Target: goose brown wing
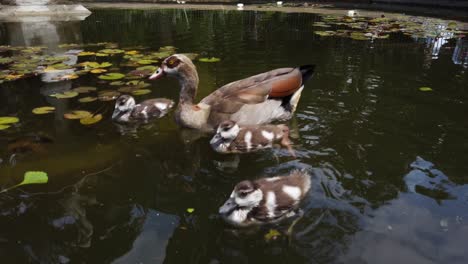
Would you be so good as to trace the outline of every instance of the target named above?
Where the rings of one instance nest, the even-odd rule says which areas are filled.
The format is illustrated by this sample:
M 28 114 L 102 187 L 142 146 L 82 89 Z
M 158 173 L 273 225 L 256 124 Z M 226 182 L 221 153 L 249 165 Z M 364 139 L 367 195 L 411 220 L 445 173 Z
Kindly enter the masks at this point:
M 227 84 L 217 90 L 205 98 L 200 102 L 210 105 L 211 107 L 212 114 L 232 114 L 236 112 L 245 104 L 256 104 L 261 103 L 270 98 L 281 98 L 292 94 L 299 89 L 302 83 L 302 76 L 300 70 L 297 68 L 280 68 Z

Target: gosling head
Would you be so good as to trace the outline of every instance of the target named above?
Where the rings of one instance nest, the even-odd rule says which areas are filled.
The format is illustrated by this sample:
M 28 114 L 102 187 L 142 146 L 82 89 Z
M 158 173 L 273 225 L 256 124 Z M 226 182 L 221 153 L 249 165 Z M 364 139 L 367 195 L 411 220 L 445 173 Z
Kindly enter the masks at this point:
M 112 115 L 112 119 L 118 119 L 123 115 L 130 112 L 135 106 L 135 101 L 133 97 L 129 95 L 121 95 L 116 101 L 114 111 Z
M 231 143 L 238 135 L 240 131 L 240 128 L 238 124 L 233 121 L 229 120 L 226 120 L 219 124 L 217 131 L 215 135 L 210 142 L 210 144 L 214 145 L 223 144 L 221 143 L 227 144 Z
M 243 181 L 237 184 L 234 189 L 229 198 L 219 209 L 219 213 L 222 215 L 229 215 L 236 210 L 244 210 L 251 211 L 254 207 L 258 206 L 260 202 L 263 198 L 263 194 L 259 187 L 256 183 L 246 180 L 248 181 Z

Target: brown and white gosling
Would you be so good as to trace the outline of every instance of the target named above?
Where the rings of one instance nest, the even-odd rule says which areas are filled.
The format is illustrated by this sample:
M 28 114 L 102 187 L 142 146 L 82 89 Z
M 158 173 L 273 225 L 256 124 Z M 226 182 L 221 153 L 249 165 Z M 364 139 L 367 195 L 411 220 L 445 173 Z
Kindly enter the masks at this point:
M 251 152 L 273 147 L 273 143 L 278 143 L 282 146 L 287 148 L 294 158 L 295 156 L 294 152 L 291 146 L 292 144 L 289 138 L 289 127 L 283 124 L 277 125 L 239 126 L 236 122 L 229 120 L 221 122 L 216 133 L 210 142 L 211 147 L 216 151 L 220 153 L 238 153 Z
M 162 117 L 168 113 L 170 109 L 174 106 L 174 102 L 170 99 L 162 98 L 149 99 L 137 104 L 132 96 L 128 95 L 121 95 L 116 101 L 114 111 L 112 115 L 112 119 L 119 122 L 129 122 L 146 121 L 152 118 L 158 118 Z
M 311 180 L 309 175 L 303 171 L 296 170 L 287 176 L 280 176 L 269 178 L 264 178 L 254 181 L 245 180 L 236 185 L 228 200 L 219 208 L 219 213 L 224 220 L 230 224 L 239 227 L 245 227 L 258 224 L 273 223 L 294 215 L 297 208 L 300 202 L 305 196 L 309 190 L 311 185 Z

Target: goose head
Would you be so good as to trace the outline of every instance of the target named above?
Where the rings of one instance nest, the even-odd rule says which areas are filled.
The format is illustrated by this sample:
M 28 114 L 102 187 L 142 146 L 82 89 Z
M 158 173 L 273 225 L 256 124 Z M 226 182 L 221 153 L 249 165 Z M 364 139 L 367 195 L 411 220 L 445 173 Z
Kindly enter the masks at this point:
M 159 79 L 165 76 L 173 77 L 178 78 L 185 78 L 189 77 L 195 73 L 196 75 L 196 68 L 192 61 L 186 56 L 182 54 L 175 54 L 170 56 L 163 61 L 161 65 L 148 79 L 153 80 Z
M 240 128 L 238 124 L 233 121 L 229 120 L 226 120 L 219 124 L 217 131 L 213 138 L 210 140 L 210 144 L 215 146 L 218 145 L 222 144 L 229 145 L 238 135 L 240 131 Z
M 114 111 L 112 115 L 112 119 L 120 119 L 123 115 L 127 114 L 128 115 L 135 106 L 135 101 L 133 97 L 129 95 L 122 95 L 116 100 L 115 104 L 115 108 Z
M 237 210 L 242 210 L 251 211 L 254 207 L 258 206 L 263 198 L 263 193 L 257 184 L 254 182 L 246 180 L 241 182 L 236 185 L 228 200 L 219 208 L 219 213 L 222 215 L 227 216 L 231 214 Z

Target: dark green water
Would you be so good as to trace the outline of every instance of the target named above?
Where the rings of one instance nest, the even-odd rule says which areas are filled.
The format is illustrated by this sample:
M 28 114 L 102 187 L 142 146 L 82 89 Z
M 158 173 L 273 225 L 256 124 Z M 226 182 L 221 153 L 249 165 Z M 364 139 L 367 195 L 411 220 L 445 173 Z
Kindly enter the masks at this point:
M 289 122 L 298 157 L 294 159 L 283 149 L 252 154 L 223 156 L 213 152 L 208 145 L 209 138 L 177 127 L 171 115 L 138 128 L 137 132 L 123 134 L 110 120 L 113 102 L 95 102 L 85 106 L 75 99 L 55 99 L 44 95 L 83 85 L 99 85 L 94 77 L 56 83 L 43 83 L 39 77 L 0 84 L 0 116 L 18 116 L 22 121 L 11 128 L 0 131 L 0 185 L 2 189 L 19 182 L 26 170 L 43 170 L 49 173 L 49 184 L 22 187 L 0 195 L 0 257 L 3 263 L 337 263 L 467 263 L 468 211 L 468 106 L 467 39 L 414 38 L 397 32 L 386 39 L 366 41 L 314 35 L 312 24 L 321 20 L 319 15 L 228 11 L 191 11 L 177 10 L 123 11 L 96 10 L 85 21 L 27 23 L 11 22 L 0 23 L 0 44 L 21 45 L 44 45 L 54 52 L 61 43 L 117 42 L 121 48 L 140 45 L 156 49 L 168 45 L 176 46 L 179 52 L 193 52 L 221 58 L 221 62 L 214 64 L 197 63 L 200 79 L 199 99 L 226 83 L 274 68 L 312 63 L 317 65 L 317 73 L 305 88 L 295 118 Z M 296 168 L 309 169 L 313 182 L 312 190 L 303 205 L 304 217 L 298 222 L 289 238 L 284 235 L 273 241 L 265 241 L 264 235 L 272 228 L 284 231 L 288 226 L 272 226 L 251 230 L 235 230 L 222 223 L 216 213 L 236 183 L 242 180 L 284 174 Z M 46 135 L 54 139 L 42 152 L 19 155 L 11 164 L 7 145 L 10 140 L 32 133 Z M 64 112 L 77 108 L 90 110 L 105 109 L 105 120 L 93 126 L 87 127 L 62 117 Z M 152 93 L 136 100 L 155 97 L 178 98 L 178 85 L 174 79 L 152 82 Z M 39 116 L 31 114 L 31 108 L 52 104 L 57 110 L 54 114 Z M 431 86 L 432 92 L 419 92 L 421 86 Z M 192 214 L 186 208 L 195 208 Z

